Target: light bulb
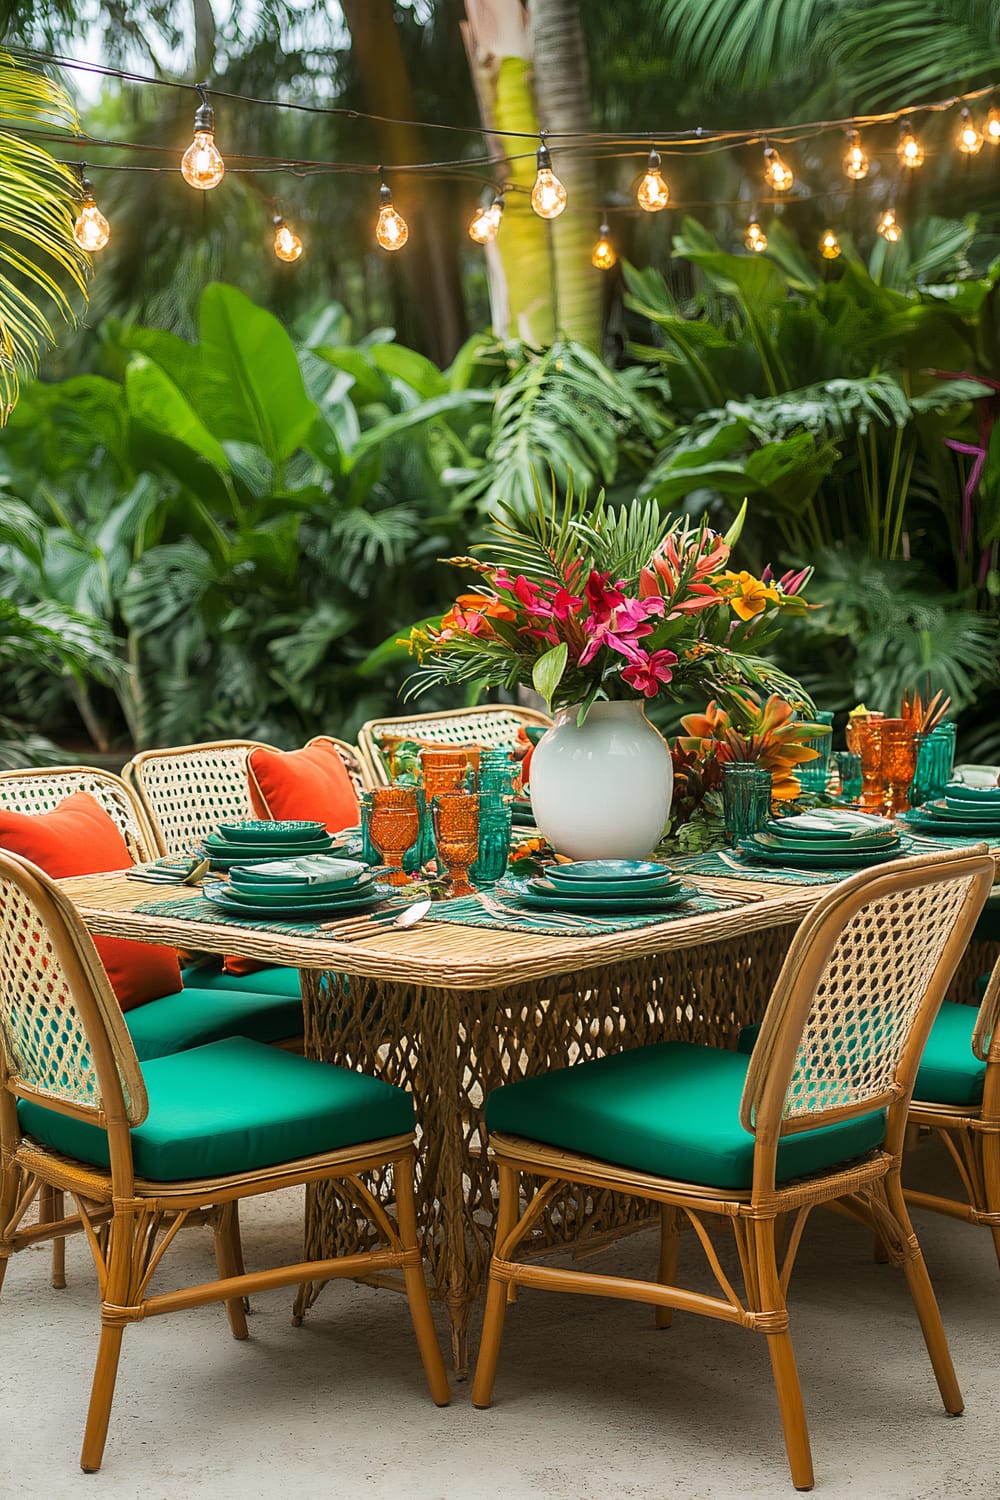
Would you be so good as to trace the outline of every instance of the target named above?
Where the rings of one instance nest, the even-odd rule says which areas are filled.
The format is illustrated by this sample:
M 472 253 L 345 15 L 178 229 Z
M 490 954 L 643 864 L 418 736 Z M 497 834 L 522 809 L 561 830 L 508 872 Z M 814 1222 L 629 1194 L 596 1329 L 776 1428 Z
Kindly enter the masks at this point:
M 275 216 L 273 222 L 275 227 L 274 244 L 274 251 L 277 258 L 285 263 L 293 263 L 299 259 L 303 252 L 302 242 L 298 235 L 288 226 L 284 222 L 281 216 Z
M 841 249 L 835 233 L 832 229 L 826 229 L 820 238 L 819 245 L 820 252 L 823 258 L 831 260 L 837 258 L 841 253 Z
M 844 158 L 844 173 L 850 179 L 856 181 L 862 180 L 867 176 L 869 169 L 869 159 L 862 147 L 860 135 L 857 130 L 850 130 L 848 134 L 848 148 Z
M 666 208 L 669 200 L 669 190 L 661 175 L 661 159 L 656 149 L 650 149 L 646 172 L 637 189 L 637 202 L 644 211 L 652 213 L 658 212 Z
M 391 193 L 387 185 L 383 183 L 380 188 L 380 206 L 375 233 L 378 244 L 387 251 L 397 251 L 406 244 L 409 234 L 408 224 L 394 208 Z
M 987 114 L 984 129 L 985 138 L 993 145 L 1000 145 L 1000 110 L 995 105 L 991 105 Z
M 101 250 L 108 244 L 110 236 L 110 224 L 96 204 L 91 183 L 85 177 L 81 184 L 83 199 L 80 211 L 73 224 L 73 235 L 78 245 L 86 251 L 93 252 Z
M 899 241 L 902 232 L 897 220 L 893 209 L 888 209 L 882 214 L 877 226 L 877 232 L 881 235 L 890 243 L 895 243 Z
M 772 189 L 777 192 L 784 192 L 789 190 L 794 182 L 794 174 L 782 160 L 776 150 L 767 146 L 764 151 L 766 165 L 764 174 L 765 180 Z
M 918 140 L 913 133 L 909 120 L 903 119 L 900 125 L 900 134 L 897 146 L 897 157 L 901 167 L 914 169 L 920 167 L 924 161 L 924 153 Z
M 601 223 L 599 231 L 599 236 L 593 248 L 591 259 L 592 265 L 599 270 L 610 270 L 617 263 L 617 254 L 609 238 L 609 226 L 605 223 Z
M 984 145 L 984 137 L 977 127 L 974 119 L 969 109 L 966 105 L 961 112 L 961 122 L 957 138 L 957 145 L 962 152 L 968 155 L 977 155 Z
M 755 253 L 760 253 L 767 249 L 768 240 L 757 218 L 753 217 L 749 222 L 744 237 L 744 243 L 747 249 Z
M 181 173 L 190 186 L 203 190 L 213 189 L 221 182 L 225 172 L 224 161 L 215 143 L 214 132 L 214 111 L 203 99 L 195 115 L 193 140 L 181 159 Z
M 495 240 L 500 226 L 504 207 L 504 200 L 502 194 L 497 194 L 489 206 L 479 208 L 468 226 L 468 234 L 474 242 L 485 245 Z
M 559 216 L 566 207 L 567 195 L 565 187 L 553 173 L 548 149 L 543 143 L 537 151 L 537 174 L 531 195 L 531 205 L 536 214 L 547 220 L 552 220 Z

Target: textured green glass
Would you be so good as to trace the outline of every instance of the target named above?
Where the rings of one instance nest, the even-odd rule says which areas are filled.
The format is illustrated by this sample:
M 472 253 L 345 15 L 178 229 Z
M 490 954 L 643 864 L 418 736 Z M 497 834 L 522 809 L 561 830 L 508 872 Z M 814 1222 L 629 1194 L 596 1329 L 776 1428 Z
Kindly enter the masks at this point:
M 802 790 L 813 792 L 826 792 L 830 769 L 832 735 L 827 734 L 804 741 L 807 746 L 817 751 L 819 758 L 800 765 L 795 769 Z M 832 726 L 834 715 L 832 711 L 817 711 L 812 717 L 813 722 Z
M 941 796 L 950 779 L 954 759 L 956 726 L 950 722 L 939 725 L 928 734 L 917 736 L 918 751 L 914 778 L 909 794 L 909 801 L 913 807 Z
M 729 841 L 735 845 L 750 834 L 759 831 L 770 816 L 772 777 L 770 772 L 757 766 L 740 763 L 729 763 L 722 766 L 722 789 L 724 825 Z

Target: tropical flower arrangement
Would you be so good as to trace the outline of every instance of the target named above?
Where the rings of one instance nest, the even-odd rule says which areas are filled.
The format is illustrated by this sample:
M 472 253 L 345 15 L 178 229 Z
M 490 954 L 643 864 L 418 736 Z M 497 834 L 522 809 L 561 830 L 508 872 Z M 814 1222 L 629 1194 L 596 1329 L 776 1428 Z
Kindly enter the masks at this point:
M 740 762 L 757 765 L 772 773 L 772 797 L 777 800 L 791 800 L 800 794 L 800 784 L 795 772 L 796 766 L 818 758 L 819 754 L 807 741 L 829 734 L 828 727 L 796 716 L 790 704 L 774 693 L 762 704 L 753 694 L 730 691 L 728 709 L 712 700 L 704 712 L 686 715 L 680 721 L 685 733 L 677 738 L 677 749 L 703 765 L 710 760 L 722 764 Z
M 570 492 L 563 501 L 542 499 L 527 516 L 506 507 L 492 525 L 493 539 L 478 549 L 483 556 L 447 559 L 479 575 L 476 589 L 459 596 L 440 621 L 412 628 L 408 643 L 421 664 L 408 683 L 407 697 L 439 684 L 476 683 L 485 686 L 533 685 L 553 711 L 580 704 L 580 721 L 596 698 L 688 699 L 711 696 L 727 701 L 732 688 L 743 686 L 805 706 L 809 700 L 799 685 L 758 653 L 776 634 L 782 616 L 810 608 L 801 596 L 810 568 L 775 579 L 768 568 L 760 577 L 728 566 L 744 512 L 724 536 L 684 516 L 665 519 L 655 500 L 615 508 L 605 504 L 603 493 L 592 507 Z

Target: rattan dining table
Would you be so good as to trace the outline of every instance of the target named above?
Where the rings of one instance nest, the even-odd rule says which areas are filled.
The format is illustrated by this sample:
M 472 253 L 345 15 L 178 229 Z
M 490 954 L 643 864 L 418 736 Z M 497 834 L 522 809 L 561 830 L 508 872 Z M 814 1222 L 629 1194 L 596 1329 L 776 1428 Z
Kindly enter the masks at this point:
M 487 929 L 438 919 L 348 942 L 330 934 L 214 922 L 198 891 L 181 885 L 159 887 L 175 909 L 170 917 L 136 910 L 151 903 L 152 890 L 123 873 L 68 878 L 60 882 L 93 934 L 143 940 L 213 953 L 232 953 L 301 970 L 307 1055 L 380 1075 L 413 1092 L 423 1144 L 417 1203 L 433 1295 L 445 1302 L 451 1322 L 454 1360 L 459 1373 L 466 1369 L 468 1314 L 487 1272 L 494 1213 L 494 1186 L 483 1125 L 484 1100 L 491 1089 L 514 1078 L 670 1038 L 732 1046 L 741 1026 L 760 1018 L 794 928 L 829 886 L 772 884 L 765 879 L 694 882 L 720 908 L 621 932 L 555 934 Z M 575 1199 L 568 1188 L 535 1225 L 533 1254 L 568 1248 L 578 1254 L 640 1226 L 633 1202 L 599 1192 Z M 309 1258 L 353 1253 L 368 1243 L 369 1223 L 325 1186 L 309 1190 L 306 1214 L 306 1253 Z M 380 1182 L 378 1192 L 391 1200 L 391 1182 Z M 298 1315 L 319 1288 L 301 1296 Z

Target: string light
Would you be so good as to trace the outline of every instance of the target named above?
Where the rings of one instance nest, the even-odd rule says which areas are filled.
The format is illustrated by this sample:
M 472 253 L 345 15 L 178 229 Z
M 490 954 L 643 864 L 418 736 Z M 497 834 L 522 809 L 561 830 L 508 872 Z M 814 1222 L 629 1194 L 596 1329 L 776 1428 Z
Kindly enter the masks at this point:
M 105 248 L 110 239 L 110 224 L 96 204 L 92 184 L 86 177 L 81 177 L 81 189 L 83 200 L 80 211 L 73 223 L 73 235 L 78 245 L 86 251 L 95 252 Z
M 285 263 L 293 263 L 299 259 L 303 252 L 303 244 L 298 235 L 286 224 L 280 215 L 274 215 L 273 224 L 275 229 L 274 242 L 274 251 L 277 258 Z
M 831 260 L 838 258 L 842 252 L 835 232 L 828 228 L 822 234 L 819 241 L 819 250 L 824 259 Z
M 744 243 L 747 249 L 755 253 L 761 253 L 766 250 L 768 241 L 757 217 L 753 216 L 748 223 L 744 238 Z
M 222 181 L 225 171 L 225 163 L 215 143 L 214 132 L 215 128 L 214 110 L 208 105 L 203 85 L 199 87 L 201 102 L 195 114 L 193 140 L 181 158 L 181 171 L 185 180 L 190 186 L 202 190 L 212 189 Z
M 895 243 L 899 241 L 902 232 L 893 209 L 887 209 L 880 218 L 877 225 L 877 231 L 888 243 Z
M 794 182 L 794 175 L 790 168 L 784 163 L 776 150 L 768 145 L 764 149 L 765 166 L 764 177 L 767 184 L 776 192 L 786 192 L 791 188 Z
M 378 244 L 387 251 L 397 251 L 405 245 L 409 236 L 408 224 L 394 208 L 391 191 L 383 181 L 380 188 L 380 205 L 375 234 Z
M 537 150 L 537 174 L 531 195 L 531 205 L 536 214 L 546 220 L 555 220 L 564 210 L 567 203 L 567 193 L 565 187 L 552 171 L 550 154 L 544 140 Z
M 658 212 L 666 208 L 669 200 L 669 190 L 661 175 L 661 159 L 655 148 L 650 148 L 646 171 L 637 189 L 637 200 L 640 208 L 649 213 Z
M 848 133 L 848 146 L 843 165 L 846 176 L 851 180 L 860 181 L 866 177 L 869 171 L 869 158 L 862 148 L 860 134 L 857 129 L 851 129 Z
M 478 244 L 486 244 L 496 240 L 504 209 L 504 194 L 497 192 L 488 206 L 480 206 L 467 228 L 469 237 Z
M 969 106 L 963 106 L 961 113 L 961 122 L 957 138 L 958 148 L 967 155 L 977 155 L 984 145 L 984 137 L 977 127 Z
M 1000 144 L 1000 109 L 995 105 L 991 105 L 988 111 L 984 127 L 985 139 L 995 146 Z
M 617 262 L 618 257 L 609 237 L 610 233 L 608 223 L 602 222 L 599 229 L 599 235 L 592 252 L 591 263 L 597 269 L 604 271 L 612 269 Z
M 914 169 L 918 168 L 924 163 L 924 154 L 918 139 L 913 133 L 910 120 L 904 118 L 900 123 L 900 132 L 897 147 L 897 157 L 900 164 L 903 168 Z

